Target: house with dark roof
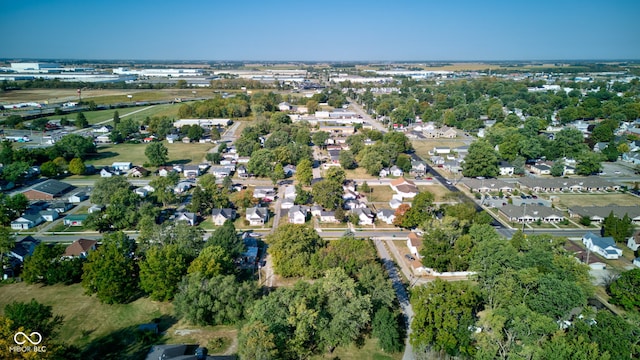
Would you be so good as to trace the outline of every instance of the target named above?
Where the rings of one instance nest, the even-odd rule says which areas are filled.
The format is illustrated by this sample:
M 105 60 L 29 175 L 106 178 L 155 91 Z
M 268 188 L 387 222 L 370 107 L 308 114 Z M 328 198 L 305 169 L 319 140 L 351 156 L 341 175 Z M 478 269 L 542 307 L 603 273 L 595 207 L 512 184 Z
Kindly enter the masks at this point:
M 215 225 L 220 226 L 224 224 L 227 220 L 233 221 L 234 220 L 236 216 L 236 212 L 234 209 L 228 208 L 222 208 L 218 209 L 213 209 L 212 212 L 212 221 Z
M 195 213 L 187 212 L 177 212 L 175 216 L 175 222 L 185 222 L 191 226 L 195 226 L 197 224 L 197 220 L 198 220 L 197 216 Z
M 601 237 L 592 233 L 593 232 L 587 232 L 582 238 L 583 244 L 591 251 L 600 255 L 606 259 L 618 259 L 622 254 L 622 249 L 619 248 L 612 237 Z
M 64 225 L 69 226 L 83 226 L 84 220 L 85 222 L 89 214 L 73 214 L 71 215 L 67 215 L 63 220 Z
M 24 195 L 30 200 L 52 200 L 56 198 L 59 198 L 76 188 L 70 184 L 62 182 L 57 180 L 49 179 L 23 192 Z
M 499 212 L 512 222 L 523 223 L 531 223 L 539 220 L 546 223 L 553 223 L 563 221 L 564 217 L 563 213 L 553 208 L 537 205 L 515 206 L 517 205 L 508 204 L 501 207 L 500 208 Z
M 32 255 L 36 247 L 41 241 L 34 238 L 30 236 L 27 236 L 22 239 L 16 242 L 13 249 L 9 251 L 9 256 L 19 261 L 19 263 L 23 263 L 26 257 Z
M 247 208 L 245 217 L 248 222 L 252 226 L 264 225 L 268 220 L 268 209 L 260 207 L 254 207 L 252 208 Z
M 97 240 L 83 239 L 78 239 L 68 246 L 66 248 L 63 256 L 71 258 L 74 257 L 79 257 L 86 258 L 89 252 L 95 250 L 98 242 Z
M 43 217 L 37 213 L 26 213 L 11 222 L 11 228 L 14 230 L 23 230 L 30 229 L 37 226 L 45 221 Z

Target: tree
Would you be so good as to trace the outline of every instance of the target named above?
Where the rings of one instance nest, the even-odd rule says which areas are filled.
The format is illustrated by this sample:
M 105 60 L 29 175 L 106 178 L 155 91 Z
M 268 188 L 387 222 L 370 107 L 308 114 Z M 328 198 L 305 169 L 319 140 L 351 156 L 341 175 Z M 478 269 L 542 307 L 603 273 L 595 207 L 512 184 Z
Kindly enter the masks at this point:
M 102 178 L 98 179 L 95 183 L 91 195 L 91 202 L 95 204 L 105 205 L 109 204 L 111 196 L 119 189 L 124 189 L 129 190 L 130 184 L 125 177 L 115 176 L 114 177 Z
M 145 154 L 148 159 L 151 166 L 160 166 L 165 164 L 168 160 L 168 150 L 164 144 L 160 142 L 150 142 L 145 149 Z
M 429 347 L 436 351 L 441 351 L 453 356 L 461 354 L 469 356 L 474 354 L 474 347 L 472 342 L 470 328 L 475 324 L 475 317 L 481 302 L 480 293 L 475 285 L 465 281 L 457 282 L 448 282 L 437 279 L 425 286 L 414 288 L 411 297 L 411 301 L 415 314 L 412 323 L 411 344 L 416 347 Z
M 135 241 L 131 240 L 122 232 L 104 234 L 102 246 L 89 254 L 88 259 L 83 268 L 82 284 L 88 294 L 95 293 L 100 301 L 107 304 L 124 303 L 132 301 L 138 294 L 138 271 L 134 255 L 136 248 Z
M 13 249 L 15 245 L 15 239 L 14 232 L 9 227 L 5 226 L 0 226 L 0 265 L 4 270 L 5 260 L 4 255 Z
M 494 150 L 488 142 L 482 141 L 476 141 L 470 145 L 468 154 L 465 158 L 465 162 L 463 164 L 463 175 L 466 177 L 496 177 L 499 173 L 497 156 Z
M 563 176 L 564 174 L 564 162 L 561 160 L 556 160 L 553 164 L 550 171 L 552 176 L 557 177 Z
M 92 138 L 88 138 L 75 134 L 69 134 L 64 136 L 54 144 L 54 145 L 51 149 L 51 153 L 52 157 L 62 157 L 68 160 L 75 158 L 85 159 L 90 155 L 97 154 L 97 149 Z
M 47 280 L 47 274 L 54 266 L 56 262 L 64 253 L 65 247 L 59 244 L 54 246 L 40 242 L 35 248 L 32 255 L 25 259 L 23 268 L 22 277 L 28 284 L 40 283 L 50 284 Z
M 179 179 L 179 175 L 176 173 L 171 173 L 164 177 L 159 176 L 150 181 L 149 185 L 153 187 L 155 190 L 153 194 L 157 201 L 161 203 L 165 207 L 177 201 L 177 197 L 173 190 L 174 186 L 178 183 Z M 93 200 L 93 194 L 92 196 L 92 202 Z
M 586 151 L 578 156 L 577 161 L 576 170 L 577 174 L 582 175 L 588 175 L 595 174 L 601 171 L 602 167 L 601 162 L 602 160 L 601 155 L 593 152 Z
M 114 111 L 113 117 L 113 121 L 114 125 L 118 125 L 120 123 L 120 119 L 118 111 L 116 111 L 118 110 Z
M 390 311 L 388 307 L 383 307 L 375 313 L 372 324 L 372 333 L 374 337 L 378 338 L 378 343 L 383 351 L 392 353 L 400 351 L 403 347 L 403 343 L 400 332 L 398 329 L 399 320 L 397 319 L 397 315 Z
M 556 159 L 561 157 L 572 158 L 576 158 L 580 154 L 589 152 L 587 147 L 584 143 L 584 138 L 582 132 L 576 128 L 566 127 L 557 133 L 552 143 L 552 148 L 549 150 L 551 158 Z
M 371 175 L 378 175 L 380 171 L 384 167 L 382 155 L 378 152 L 373 147 L 369 146 L 360 152 L 359 157 L 359 166 L 367 170 L 367 173 Z
M 371 192 L 371 188 L 370 187 L 366 181 L 364 181 L 360 186 L 360 192 L 367 194 Z
M 285 178 L 285 175 L 283 167 L 281 163 L 279 163 L 275 165 L 275 166 L 272 173 L 269 175 L 271 179 L 273 184 L 275 185 L 279 182 L 278 181 Z
M 230 258 L 233 259 L 237 258 L 245 249 L 243 242 L 238 235 L 234 223 L 230 220 L 226 220 L 224 224 L 213 233 L 207 242 L 207 246 L 220 246 Z
M 329 139 L 329 133 L 328 133 L 324 131 L 318 131 L 314 133 L 313 132 L 312 139 L 313 144 L 319 147 L 323 147 L 325 146 L 325 142 Z
M 310 269 L 311 256 L 320 248 L 324 246 L 324 242 L 315 230 L 304 225 L 292 224 L 286 224 L 277 228 L 275 232 L 267 237 L 266 241 L 269 245 L 269 252 L 273 258 L 273 265 L 276 273 L 284 277 L 303 276 L 309 273 Z
M 239 333 L 239 353 L 240 359 L 263 360 L 270 360 L 278 358 L 278 351 L 275 342 L 275 336 L 269 332 L 269 327 L 260 321 L 256 321 L 244 326 Z
M 182 253 L 180 246 L 175 244 L 171 244 L 163 246 L 156 246 L 152 247 L 146 252 L 144 260 L 140 262 L 140 287 L 149 294 L 150 298 L 154 300 L 163 301 L 171 300 L 176 293 L 178 284 L 181 279 L 187 272 L 189 256 Z
M 24 179 L 26 173 L 30 167 L 29 163 L 22 161 L 16 161 L 6 165 L 1 169 L 3 170 L 1 175 L 4 180 L 15 183 L 20 181 Z
M 39 332 L 43 339 L 54 337 L 62 323 L 63 317 L 59 315 L 53 315 L 52 306 L 42 304 L 32 298 L 30 302 L 20 302 L 16 301 L 6 304 L 4 310 L 4 315 L 16 325 L 15 330 L 19 327 Z
M 247 164 L 247 168 L 248 172 L 257 175 L 255 176 L 269 177 L 273 172 L 275 159 L 274 155 L 272 151 L 267 149 L 260 149 L 252 154 L 250 159 Z
M 69 166 L 69 170 L 72 174 L 77 175 L 81 175 L 85 173 L 86 169 L 86 167 L 83 161 L 79 158 L 75 158 L 70 161 Z
M 179 286 L 179 291 L 175 297 L 174 304 L 176 313 L 190 323 L 197 325 L 211 325 L 234 324 L 245 318 L 246 311 L 250 308 L 259 291 L 251 282 L 238 283 L 233 275 L 225 276 L 215 276 L 209 279 L 197 272 L 185 276 Z
M 228 275 L 233 274 L 235 267 L 233 259 L 223 247 L 216 245 L 209 245 L 202 250 L 198 256 L 189 266 L 188 273 L 200 272 L 205 278 L 211 278 L 218 275 Z
M 88 127 L 88 122 L 85 116 L 82 112 L 79 112 L 76 117 L 76 121 L 75 123 L 76 127 L 80 128 L 84 128 Z
M 204 130 L 201 126 L 194 124 L 189 127 L 186 134 L 192 141 L 197 141 L 201 138 L 202 138 L 204 134 Z
M 353 169 L 358 166 L 357 165 L 355 159 L 355 158 L 352 152 L 348 150 L 345 150 L 340 152 L 339 158 L 340 164 L 344 169 Z
M 334 210 L 339 207 L 341 207 L 343 202 L 342 193 L 342 184 L 331 180 L 328 178 L 315 183 L 312 187 L 312 194 L 315 202 L 328 209 Z
M 312 164 L 310 160 L 306 159 L 302 159 L 298 164 L 296 168 L 296 178 L 301 184 L 306 185 L 310 185 L 313 175 Z
M 640 308 L 640 269 L 633 269 L 622 273 L 618 278 L 609 285 L 608 291 L 611 296 L 610 302 L 621 306 L 628 310 L 632 310 Z

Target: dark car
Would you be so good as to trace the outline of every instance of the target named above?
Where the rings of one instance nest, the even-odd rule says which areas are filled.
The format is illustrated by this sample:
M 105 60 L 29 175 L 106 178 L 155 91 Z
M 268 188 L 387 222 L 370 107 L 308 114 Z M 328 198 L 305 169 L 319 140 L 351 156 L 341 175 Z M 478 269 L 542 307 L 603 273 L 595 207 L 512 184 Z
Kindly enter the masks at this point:
M 405 256 L 408 260 L 413 261 L 416 259 L 410 254 L 405 254 Z

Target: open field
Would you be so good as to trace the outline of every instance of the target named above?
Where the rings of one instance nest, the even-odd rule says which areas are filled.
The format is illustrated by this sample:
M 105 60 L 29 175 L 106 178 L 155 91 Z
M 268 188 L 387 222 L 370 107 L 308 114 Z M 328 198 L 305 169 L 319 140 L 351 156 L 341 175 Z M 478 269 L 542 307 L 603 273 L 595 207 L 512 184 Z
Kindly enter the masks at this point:
M 328 353 L 321 355 L 311 357 L 312 360 L 334 359 L 349 360 L 398 360 L 402 358 L 402 353 L 388 354 L 378 349 L 377 339 L 366 339 L 361 347 L 355 345 L 351 345 L 347 347 L 338 347 L 330 354 Z
M 427 153 L 435 147 L 450 147 L 452 148 L 466 145 L 462 138 L 458 139 L 437 139 L 419 140 L 415 140 L 411 141 L 412 145 L 415 150 L 416 154 L 425 160 L 430 158 L 430 155 Z
M 427 191 L 433 194 L 434 194 L 434 202 L 440 202 L 449 201 L 448 197 L 446 196 L 452 194 L 452 192 L 447 189 L 443 186 L 439 184 L 435 184 L 433 185 L 421 185 L 417 187 L 421 191 Z
M 369 186 L 371 191 L 363 194 L 367 196 L 367 202 L 389 202 L 392 198 L 395 193 L 390 186 L 385 184 L 386 185 L 379 185 L 375 186 L 371 185 Z M 373 182 L 368 182 L 373 185 L 375 182 L 374 180 Z M 360 189 L 357 190 L 361 191 Z
M 133 115 L 132 114 L 134 120 L 141 122 L 147 117 L 157 117 L 166 116 L 172 118 L 177 118 L 179 107 L 183 104 L 163 104 L 144 107 L 135 107 L 103 110 L 89 111 L 83 112 L 89 124 L 91 125 L 106 121 L 111 120 L 115 111 L 118 111 L 120 118 L 127 114 L 137 111 L 140 111 Z M 53 115 L 44 118 L 51 120 L 58 120 L 63 116 L 59 115 Z M 78 113 L 64 115 L 70 120 L 75 120 Z
M 133 101 L 173 100 L 176 98 L 194 99 L 193 89 L 159 89 L 149 90 L 127 89 L 86 89 L 82 91 L 81 96 L 83 101 L 91 100 L 98 104 L 110 104 Z M 14 90 L 0 93 L 0 104 L 6 103 L 31 102 L 45 103 L 45 100 L 51 104 L 72 101 L 78 101 L 77 89 L 72 88 L 70 89 L 36 89 Z M 212 89 L 196 89 L 195 97 L 212 97 L 214 93 Z M 131 100 L 126 95 L 132 95 Z
M 140 166 L 149 160 L 144 153 L 145 149 L 148 144 L 111 144 L 98 146 L 99 156 L 89 160 L 85 163 L 99 166 L 110 165 L 114 162 L 131 162 L 135 165 Z M 189 144 L 179 143 L 169 144 L 166 142 L 162 142 L 168 149 L 169 155 L 169 159 L 168 163 L 177 163 L 186 164 L 190 163 L 197 164 L 201 163 L 204 159 L 206 152 L 214 145 L 210 144 L 191 143 Z
M 559 203 L 562 207 L 583 206 L 605 206 L 609 205 L 626 206 L 636 206 L 640 205 L 640 198 L 627 194 L 611 193 L 613 194 L 554 194 L 553 196 L 557 197 Z

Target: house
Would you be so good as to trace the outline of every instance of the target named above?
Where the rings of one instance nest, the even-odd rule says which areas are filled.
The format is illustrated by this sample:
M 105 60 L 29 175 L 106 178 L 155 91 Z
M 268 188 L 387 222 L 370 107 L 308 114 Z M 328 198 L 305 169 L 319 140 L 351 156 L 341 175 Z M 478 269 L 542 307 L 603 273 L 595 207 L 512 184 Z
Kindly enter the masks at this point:
M 285 198 L 281 200 L 280 207 L 282 209 L 289 209 L 295 205 L 295 201 L 293 199 Z
M 294 165 L 289 164 L 285 166 L 284 165 L 283 169 L 286 177 L 291 177 L 295 175 L 297 170 L 296 166 Z
M 376 217 L 380 220 L 390 225 L 392 225 L 394 220 L 395 220 L 395 210 L 383 209 L 377 212 Z
M 343 200 L 355 200 L 358 196 L 356 193 L 350 190 L 345 190 L 342 196 Z
M 34 186 L 30 189 L 23 192 L 24 195 L 30 200 L 52 200 L 55 198 L 59 198 L 76 188 L 70 184 L 63 182 L 51 179 L 49 179 L 39 184 Z
M 73 204 L 66 202 L 61 201 L 57 201 L 57 202 L 52 203 L 48 208 L 55 211 L 59 213 L 63 213 L 73 208 L 74 206 Z
M 582 238 L 583 244 L 591 251 L 595 253 L 600 255 L 606 259 L 618 259 L 622 254 L 622 250 L 615 243 L 614 239 L 611 237 L 601 237 L 594 234 L 588 231 Z
M 91 214 L 96 212 L 100 212 L 103 211 L 104 207 L 105 206 L 100 205 L 96 205 L 94 204 L 88 209 L 88 213 Z
M 441 147 L 435 146 L 432 151 L 434 155 L 450 154 L 451 153 L 451 149 L 448 147 Z
M 422 245 L 422 238 L 412 231 L 408 234 L 407 239 L 407 246 L 411 254 L 417 256 L 415 257 L 419 257 L 419 251 Z
M 343 207 L 346 209 L 352 210 L 360 208 L 360 209 L 368 207 L 367 206 L 367 204 L 365 202 L 356 200 L 354 199 L 350 199 L 345 201 Z
M 375 217 L 375 216 L 371 211 L 370 209 L 366 208 L 356 208 L 351 211 L 358 217 L 358 224 L 363 225 L 373 225 Z
M 339 223 L 335 216 L 335 211 L 321 211 L 319 215 L 319 221 L 322 223 Z
M 126 172 L 130 170 L 133 166 L 134 165 L 130 162 L 113 162 L 111 166 L 112 169 L 122 172 Z
M 297 205 L 293 205 L 289 210 L 288 213 L 288 217 L 289 223 L 298 224 L 304 224 L 306 221 L 307 216 L 308 212 L 308 208 L 304 206 Z
M 260 207 L 254 207 L 252 208 L 247 208 L 245 217 L 251 226 L 255 226 L 264 225 L 268 220 L 268 209 Z
M 294 185 L 289 185 L 285 186 L 284 194 L 284 198 L 287 199 L 292 199 L 294 200 L 297 196 L 296 189 Z
M 111 170 L 107 167 L 103 167 L 100 171 L 100 176 L 103 178 L 108 178 L 118 174 Z
M 253 197 L 258 199 L 262 199 L 265 201 L 272 201 L 275 199 L 276 193 L 273 187 L 264 187 L 256 186 L 253 193 Z
M 190 188 L 194 186 L 194 183 L 190 181 L 181 181 L 173 188 L 174 193 L 178 194 L 183 193 L 190 189 Z
M 64 225 L 69 226 L 83 226 L 84 220 L 85 222 L 89 214 L 72 214 L 66 216 L 63 221 Z
M 95 142 L 98 143 L 106 144 L 111 143 L 111 135 L 110 133 L 106 133 L 95 137 Z
M 513 191 L 513 185 L 502 180 L 496 179 L 485 179 L 467 178 L 463 178 L 460 182 L 463 186 L 467 187 L 471 192 L 478 192 L 482 193 L 493 192 L 498 192 L 509 193 Z
M 539 221 L 547 223 L 555 223 L 565 220 L 564 216 L 562 212 L 550 207 L 532 204 L 524 206 L 519 206 L 508 204 L 500 207 L 499 212 L 503 214 L 510 222 L 525 223 L 529 223 Z
M 455 138 L 457 137 L 457 133 L 455 129 L 455 128 L 444 126 L 443 127 L 439 129 L 439 137 L 446 138 Z
M 132 167 L 127 173 L 127 176 L 134 177 L 144 177 L 148 175 L 149 173 L 150 172 L 146 169 L 142 167 L 136 166 Z
M 69 202 L 74 203 L 79 203 L 88 199 L 90 197 L 84 192 L 78 192 L 68 197 Z
M 110 132 L 113 130 L 113 126 L 109 125 L 101 125 L 103 126 L 94 127 L 92 130 L 93 133 L 98 133 L 105 134 Z
M 57 211 L 51 210 L 44 210 L 37 213 L 47 222 L 51 222 L 59 218 L 59 214 Z
M 630 218 L 633 224 L 640 224 L 640 207 L 636 206 L 627 206 L 609 205 L 607 206 L 574 206 L 568 209 L 571 217 L 588 217 L 592 222 L 601 223 L 612 212 L 617 217 L 621 219 L 626 215 Z
M 224 224 L 227 220 L 232 221 L 234 220 L 236 216 L 236 212 L 234 209 L 228 208 L 222 208 L 218 209 L 213 209 L 212 212 L 212 221 L 215 225 L 220 226 Z
M 217 178 L 224 178 L 228 176 L 231 176 L 234 170 L 234 166 L 212 166 L 209 172 Z
M 403 176 L 404 173 L 402 169 L 395 165 L 394 165 L 390 168 L 389 169 L 389 175 L 397 177 L 399 177 Z
M 412 168 L 412 172 L 419 175 L 420 174 L 425 174 L 427 169 L 427 166 L 425 162 L 421 160 L 412 160 L 411 163 Z
M 200 176 L 201 172 L 200 166 L 196 165 L 184 165 L 183 169 L 182 170 L 184 177 L 189 178 L 194 178 Z
M 8 255 L 12 258 L 16 259 L 20 264 L 24 262 L 25 258 L 33 254 L 35 248 L 41 241 L 34 238 L 30 236 L 27 236 L 22 239 L 15 242 L 13 249 L 9 251 Z
M 170 174 L 175 172 L 174 168 L 171 166 L 162 166 L 158 168 L 158 175 L 164 177 L 168 176 Z
M 394 198 L 392 198 L 389 203 L 389 206 L 393 209 L 395 210 L 396 209 L 402 204 L 402 201 L 398 199 Z
M 390 186 L 396 193 L 398 195 L 403 198 L 412 198 L 416 196 L 419 192 L 419 191 L 415 184 L 411 181 L 407 180 L 403 178 L 399 178 L 390 182 Z
M 138 195 L 143 198 L 147 196 L 149 192 L 146 188 L 142 187 L 134 189 L 134 192 Z
M 71 258 L 76 257 L 86 258 L 89 252 L 96 250 L 98 242 L 97 240 L 83 239 L 78 239 L 68 246 L 66 248 L 63 256 Z
M 26 213 L 11 222 L 11 228 L 14 230 L 26 230 L 37 226 L 45 221 L 43 217 L 38 214 Z
M 237 173 L 239 177 L 244 178 L 248 177 L 248 173 L 246 168 L 247 167 L 243 165 L 239 165 L 237 168 Z
M 501 161 L 499 164 L 499 171 L 501 176 L 512 176 L 514 173 L 514 166 L 505 161 Z
M 530 168 L 532 172 L 538 175 L 550 175 L 551 173 L 551 166 L 550 166 L 546 164 L 535 164 L 530 166 Z
M 189 225 L 194 227 L 197 223 L 198 218 L 196 214 L 195 213 L 187 212 L 178 212 L 175 214 L 174 221 L 177 222 L 185 222 Z
M 640 232 L 635 233 L 635 234 L 628 238 L 627 245 L 627 247 L 633 251 L 637 251 L 640 246 Z
M 293 109 L 292 105 L 286 102 L 282 102 L 278 104 L 278 107 L 279 111 L 283 111 L 284 112 L 289 111 Z

